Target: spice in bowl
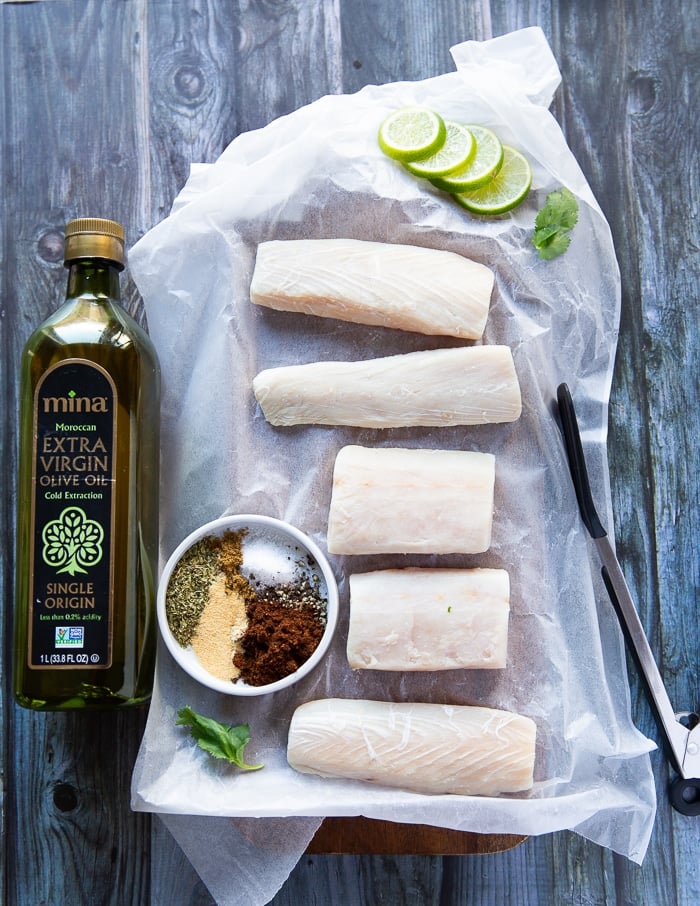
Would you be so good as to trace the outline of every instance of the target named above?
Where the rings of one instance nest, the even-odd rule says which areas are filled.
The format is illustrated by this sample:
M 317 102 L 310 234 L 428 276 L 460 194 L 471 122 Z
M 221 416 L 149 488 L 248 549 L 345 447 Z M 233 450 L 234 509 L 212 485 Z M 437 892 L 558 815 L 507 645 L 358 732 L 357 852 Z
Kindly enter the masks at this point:
M 165 592 L 164 610 L 168 628 L 179 646 L 192 652 L 203 669 L 214 678 L 238 686 L 260 687 L 274 684 L 295 673 L 310 660 L 321 644 L 328 622 L 328 587 L 324 573 L 313 554 L 285 535 L 286 547 L 281 544 L 277 520 L 267 520 L 261 532 L 251 536 L 251 527 L 244 526 L 202 535 L 179 556 L 170 573 Z M 250 558 L 244 554 L 250 547 Z
M 318 576 L 314 583 L 303 573 L 292 582 L 264 587 L 245 600 L 247 625 L 239 640 L 233 662 L 240 678 L 251 685 L 268 685 L 294 672 L 311 657 L 321 640 L 326 624 L 326 601 L 318 592 Z

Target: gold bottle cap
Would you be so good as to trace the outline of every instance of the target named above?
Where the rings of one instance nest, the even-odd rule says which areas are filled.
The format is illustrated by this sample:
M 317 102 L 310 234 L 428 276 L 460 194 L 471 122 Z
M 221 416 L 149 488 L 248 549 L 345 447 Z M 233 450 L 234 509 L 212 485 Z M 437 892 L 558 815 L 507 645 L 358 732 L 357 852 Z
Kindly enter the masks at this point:
M 120 224 L 111 220 L 99 218 L 79 218 L 67 223 L 65 230 L 64 264 L 68 265 L 71 261 L 81 258 L 99 258 L 108 260 L 117 264 L 120 270 L 125 266 L 124 229 Z

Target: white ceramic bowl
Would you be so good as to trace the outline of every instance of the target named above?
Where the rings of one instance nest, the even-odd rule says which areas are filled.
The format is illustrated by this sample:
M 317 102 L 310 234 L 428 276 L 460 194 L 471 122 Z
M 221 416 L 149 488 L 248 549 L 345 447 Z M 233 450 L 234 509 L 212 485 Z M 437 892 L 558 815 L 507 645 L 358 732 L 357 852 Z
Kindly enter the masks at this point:
M 321 549 L 307 536 L 289 523 L 267 516 L 245 514 L 223 517 L 201 526 L 184 539 L 169 558 L 160 580 L 157 596 L 157 615 L 161 634 L 170 652 L 181 667 L 193 678 L 211 689 L 233 696 L 256 696 L 274 692 L 291 686 L 312 671 L 325 655 L 336 627 L 338 615 L 338 587 L 329 563 Z M 221 537 L 227 530 L 236 531 L 246 529 L 243 544 L 243 574 L 250 572 L 265 583 L 283 583 L 299 575 L 298 561 L 312 557 L 312 570 L 320 579 L 319 592 L 327 599 L 327 622 L 321 641 L 309 659 L 294 672 L 273 683 L 257 686 L 248 685 L 241 681 L 229 681 L 213 676 L 201 664 L 191 647 L 182 647 L 170 630 L 166 614 L 166 593 L 173 570 L 186 551 L 198 541 L 207 536 Z

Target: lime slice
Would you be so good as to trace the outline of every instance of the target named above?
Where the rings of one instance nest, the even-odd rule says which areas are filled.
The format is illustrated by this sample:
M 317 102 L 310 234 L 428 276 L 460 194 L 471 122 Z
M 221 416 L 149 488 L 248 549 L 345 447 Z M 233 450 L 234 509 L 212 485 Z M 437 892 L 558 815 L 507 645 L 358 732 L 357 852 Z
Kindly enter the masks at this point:
M 444 177 L 436 177 L 430 181 L 438 188 L 449 193 L 469 191 L 480 187 L 490 181 L 500 168 L 503 160 L 503 146 L 494 132 L 486 127 L 469 124 L 468 128 L 474 137 L 476 144 L 476 152 L 473 158 L 464 166 Z
M 460 168 L 465 167 L 472 159 L 476 152 L 476 143 L 472 134 L 465 125 L 445 119 L 447 134 L 445 142 L 440 149 L 430 156 L 423 160 L 405 163 L 405 167 L 416 176 L 426 178 L 445 176 Z
M 469 192 L 456 193 L 452 196 L 461 205 L 472 213 L 493 215 L 508 212 L 522 202 L 528 193 L 532 182 L 532 172 L 529 162 L 518 150 L 505 145 L 503 163 L 497 175 L 483 187 Z
M 403 162 L 424 159 L 435 153 L 445 142 L 447 131 L 444 121 L 437 113 L 426 107 L 413 106 L 400 108 L 388 116 L 380 125 L 378 136 L 379 145 L 387 156 Z

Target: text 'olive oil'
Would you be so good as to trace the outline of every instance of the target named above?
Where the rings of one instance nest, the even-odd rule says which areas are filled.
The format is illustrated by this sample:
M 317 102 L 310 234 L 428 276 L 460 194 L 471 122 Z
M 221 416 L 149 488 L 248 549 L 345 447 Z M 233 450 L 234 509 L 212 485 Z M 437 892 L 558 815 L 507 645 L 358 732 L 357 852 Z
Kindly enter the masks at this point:
M 121 225 L 105 219 L 81 218 L 66 225 L 64 261 L 69 270 L 66 302 L 34 332 L 25 346 L 21 365 L 20 428 L 14 685 L 16 700 L 25 707 L 40 710 L 122 707 L 146 702 L 151 695 L 155 654 L 155 574 L 158 536 L 160 370 L 150 338 L 120 305 L 119 273 L 125 265 L 124 232 Z

